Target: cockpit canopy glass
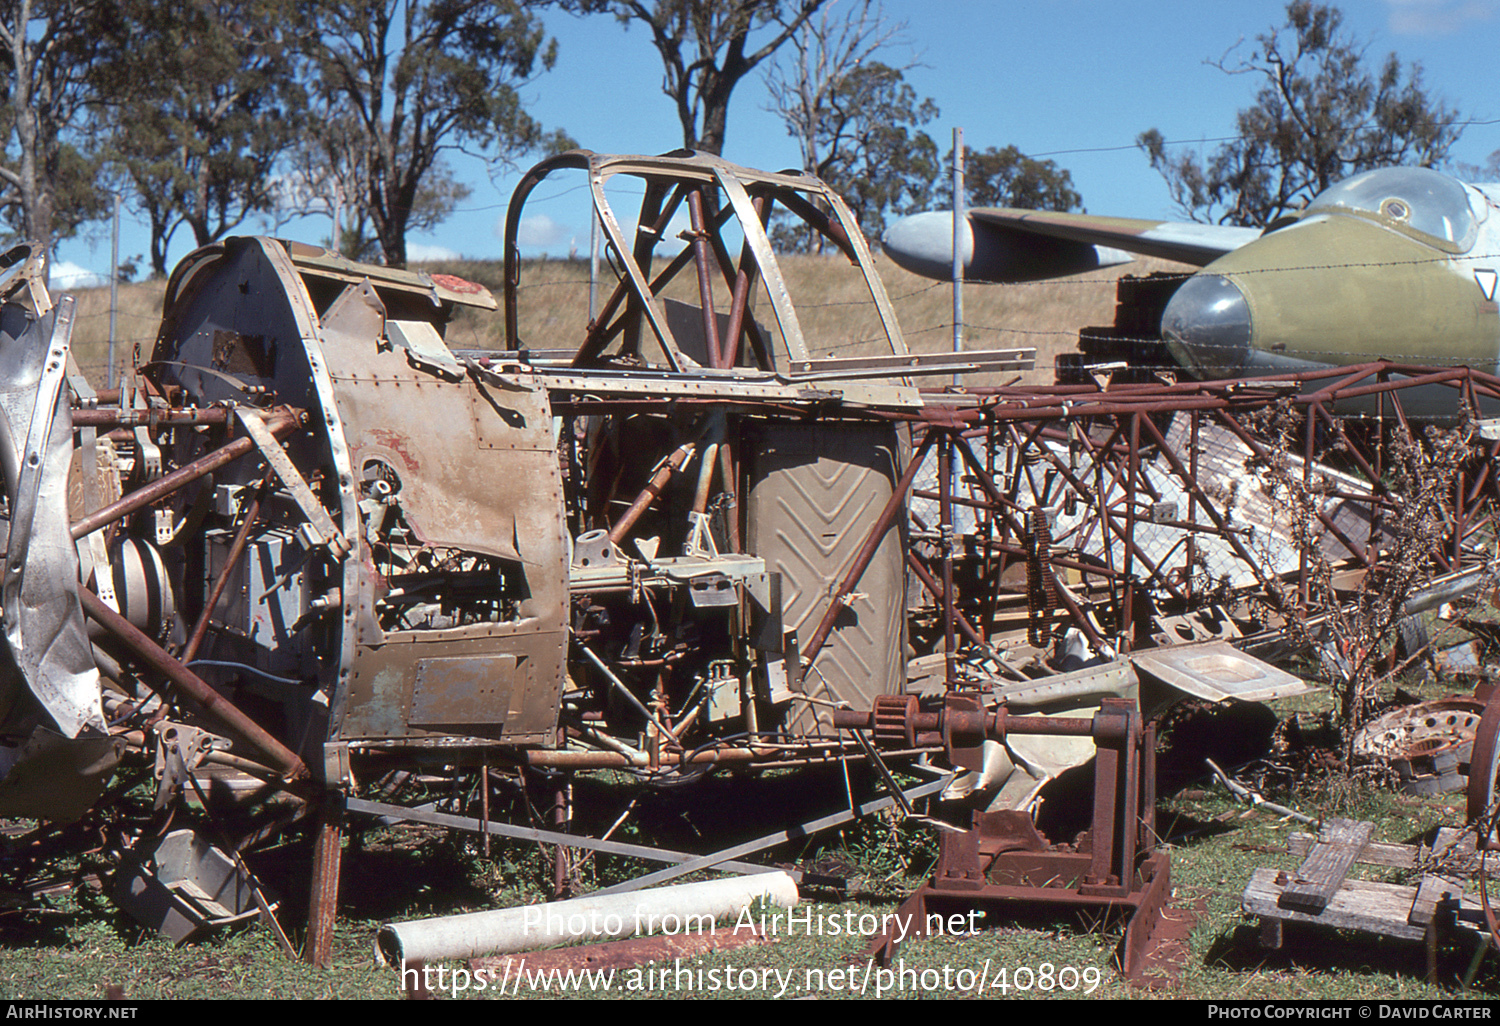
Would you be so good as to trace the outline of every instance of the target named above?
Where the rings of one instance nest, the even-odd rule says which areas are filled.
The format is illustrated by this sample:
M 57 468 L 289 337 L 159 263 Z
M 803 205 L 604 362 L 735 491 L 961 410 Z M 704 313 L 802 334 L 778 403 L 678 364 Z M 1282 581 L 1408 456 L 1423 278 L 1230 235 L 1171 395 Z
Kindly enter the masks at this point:
M 1417 167 L 1392 167 L 1365 172 L 1351 177 L 1329 188 L 1310 201 L 1304 213 L 1335 212 L 1332 208 L 1345 208 L 1370 214 L 1382 220 L 1395 222 L 1430 238 L 1445 250 L 1464 252 L 1474 243 L 1478 224 L 1467 189 L 1455 179 L 1430 169 Z

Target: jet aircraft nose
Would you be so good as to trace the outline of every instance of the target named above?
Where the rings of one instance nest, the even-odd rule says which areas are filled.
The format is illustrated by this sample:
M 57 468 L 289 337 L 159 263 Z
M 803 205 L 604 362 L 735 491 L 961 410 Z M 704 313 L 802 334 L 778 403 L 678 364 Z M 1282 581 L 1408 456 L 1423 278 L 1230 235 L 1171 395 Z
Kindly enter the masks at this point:
M 1231 279 L 1222 275 L 1200 273 L 1189 278 L 1176 292 L 1165 308 L 1162 320 L 1162 335 L 1174 358 L 1201 378 L 1220 378 L 1236 376 L 1249 368 L 1253 330 L 1250 309 L 1243 292 Z

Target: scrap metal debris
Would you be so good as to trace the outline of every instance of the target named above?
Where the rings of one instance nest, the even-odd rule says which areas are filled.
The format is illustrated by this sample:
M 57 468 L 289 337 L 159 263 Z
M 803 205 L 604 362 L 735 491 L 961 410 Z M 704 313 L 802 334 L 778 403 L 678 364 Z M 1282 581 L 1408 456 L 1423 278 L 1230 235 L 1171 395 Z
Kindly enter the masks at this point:
M 576 151 L 548 158 L 522 177 L 509 208 L 502 296 L 460 279 L 359 264 L 320 248 L 266 238 L 229 238 L 191 254 L 167 283 L 160 331 L 117 388 L 96 390 L 69 359 L 70 302 L 49 299 L 38 245 L 0 256 L 0 410 L 6 431 L 4 625 L 11 658 L 0 678 L 0 814 L 85 821 L 111 838 L 111 851 L 158 851 L 174 815 L 232 826 L 231 861 L 300 819 L 314 825 L 308 960 L 327 961 L 344 833 L 352 816 L 406 817 L 567 848 L 574 773 L 618 769 L 646 788 L 692 785 L 719 768 L 764 769 L 941 764 L 942 780 L 892 791 L 918 800 L 943 789 L 949 769 L 974 772 L 944 844 L 992 844 L 996 814 L 1015 841 L 1050 782 L 1108 749 L 1118 774 L 1094 807 L 1093 850 L 1108 898 L 1158 910 L 1167 902 L 1165 864 L 1147 841 L 1154 776 L 1140 749 L 1162 711 L 1181 698 L 1256 702 L 1302 690 L 1303 680 L 1271 664 L 1277 652 L 1329 646 L 1345 668 L 1385 661 L 1389 639 L 1352 637 L 1341 625 L 1391 598 L 1391 620 L 1483 586 L 1494 564 L 1500 443 L 1474 432 L 1445 436 L 1444 487 L 1428 533 L 1410 531 L 1390 468 L 1427 443 L 1411 427 L 1436 394 L 1477 411 L 1500 401 L 1500 378 L 1461 367 L 1431 371 L 1381 361 L 1257 382 L 1128 381 L 919 389 L 922 378 L 1026 367 L 1033 350 L 914 353 L 848 206 L 813 176 L 745 169 L 709 155 L 615 156 Z M 577 333 L 521 336 L 529 283 L 516 238 L 528 197 L 552 175 L 580 178 L 605 236 L 611 280 Z M 796 216 L 846 260 L 869 316 L 815 331 L 812 304 L 797 305 L 765 228 L 777 214 Z M 831 812 L 745 842 L 762 848 L 878 807 L 847 786 Z M 369 784 L 397 774 L 436 779 L 444 808 L 404 806 Z M 154 773 L 160 806 L 139 822 L 114 814 L 135 779 Z M 495 806 L 511 790 L 548 792 L 545 830 Z M 496 348 L 462 348 L 459 325 L 492 316 L 504 324 Z M 221 810 L 199 792 L 211 766 L 244 775 Z M 747 854 L 732 847 L 705 855 L 666 852 L 677 874 Z M 987 871 L 971 848 L 954 848 L 949 867 L 978 881 Z M 666 228 L 685 209 L 692 229 L 675 239 Z M 567 886 L 567 855 L 557 854 L 555 884 Z
M 1356 756 L 1390 765 L 1400 778 L 1400 790 L 1410 794 L 1434 794 L 1463 790 L 1467 782 L 1465 773 L 1471 760 L 1475 736 L 1484 708 L 1484 704 L 1472 698 L 1450 698 L 1392 709 L 1367 723 L 1354 735 L 1353 750 Z

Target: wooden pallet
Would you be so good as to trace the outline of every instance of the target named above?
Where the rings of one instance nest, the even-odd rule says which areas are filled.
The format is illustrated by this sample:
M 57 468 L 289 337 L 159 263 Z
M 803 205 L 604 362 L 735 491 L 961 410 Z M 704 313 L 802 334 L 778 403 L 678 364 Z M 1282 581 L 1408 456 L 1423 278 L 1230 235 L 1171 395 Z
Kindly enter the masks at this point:
M 1464 936 L 1470 945 L 1489 942 L 1488 932 L 1468 918 L 1477 918 L 1482 908 L 1477 891 L 1466 891 L 1465 884 L 1480 867 L 1472 836 L 1450 829 L 1441 830 L 1431 847 L 1370 842 L 1373 823 L 1329 819 L 1317 836 L 1296 833 L 1288 843 L 1289 853 L 1305 857 L 1295 873 L 1267 868 L 1255 869 L 1242 897 L 1242 909 L 1260 919 L 1262 946 L 1280 948 L 1284 924 L 1291 922 L 1425 942 L 1429 980 L 1435 980 L 1437 948 L 1442 937 Z M 1406 867 L 1430 866 L 1439 871 L 1425 874 L 1417 887 L 1346 878 L 1353 863 Z M 1483 858 L 1487 874 L 1500 868 L 1500 855 L 1488 854 Z

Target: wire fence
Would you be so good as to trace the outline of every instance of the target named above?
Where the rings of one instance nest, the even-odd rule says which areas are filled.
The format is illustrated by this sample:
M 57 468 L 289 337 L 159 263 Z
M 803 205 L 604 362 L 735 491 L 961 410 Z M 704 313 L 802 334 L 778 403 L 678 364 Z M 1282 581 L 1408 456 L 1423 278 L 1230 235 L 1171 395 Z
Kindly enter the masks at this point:
M 957 326 L 951 317 L 933 316 L 928 309 L 934 299 L 945 298 L 953 283 L 935 281 L 889 295 L 905 337 L 919 351 L 937 348 L 929 340 L 953 338 L 957 327 L 959 336 L 984 338 L 986 345 L 1004 345 L 1007 339 L 1054 355 L 1039 355 L 1034 371 L 1055 372 L 1068 363 L 1055 358 L 1056 352 L 1075 352 L 1077 339 L 1088 331 L 1085 325 L 1035 326 L 1035 320 L 1047 314 L 1034 312 L 1035 303 L 1019 301 L 1018 297 L 1035 297 L 1040 289 L 1053 296 L 1073 290 L 1113 289 L 1121 276 L 1085 275 L 1051 281 L 1012 283 L 964 282 L 969 298 L 981 311 Z M 1484 252 L 1397 261 L 1364 260 L 1252 269 L 1222 274 L 1229 280 L 1251 281 L 1269 276 L 1445 266 L 1461 274 L 1467 269 L 1482 270 L 1500 265 L 1500 253 Z M 1432 359 L 1430 349 L 1394 350 L 1383 341 L 1368 348 L 1330 345 L 1322 348 L 1300 347 L 1296 355 L 1303 359 L 1331 363 L 1357 362 L 1376 359 L 1416 362 Z M 78 311 L 75 331 L 81 362 L 102 366 L 108 338 L 109 309 L 99 309 L 96 301 L 91 309 Z M 809 339 L 810 347 L 820 355 L 843 356 L 883 350 L 890 341 L 871 312 L 871 329 L 839 339 L 825 338 Z M 123 310 L 119 312 L 116 351 L 122 361 L 138 346 L 147 350 L 154 341 L 159 314 L 148 316 Z M 592 286 L 588 276 L 571 276 L 542 281 L 522 281 L 518 287 L 518 303 L 524 312 L 527 298 L 561 290 L 582 294 Z M 823 300 L 801 295 L 795 305 L 807 321 L 815 320 L 822 311 L 872 311 L 869 297 Z M 1158 343 L 1159 336 L 1108 331 L 1108 338 L 1122 345 Z M 1196 270 L 1156 272 L 1153 279 L 1166 283 L 1186 281 Z M 1001 312 L 1023 306 L 1030 311 L 1027 323 L 997 319 Z M 470 341 L 480 346 L 499 335 L 499 315 L 489 332 L 477 332 Z M 593 285 L 604 295 L 618 283 L 613 276 Z M 1194 343 L 1200 349 L 1213 349 L 1212 343 Z

